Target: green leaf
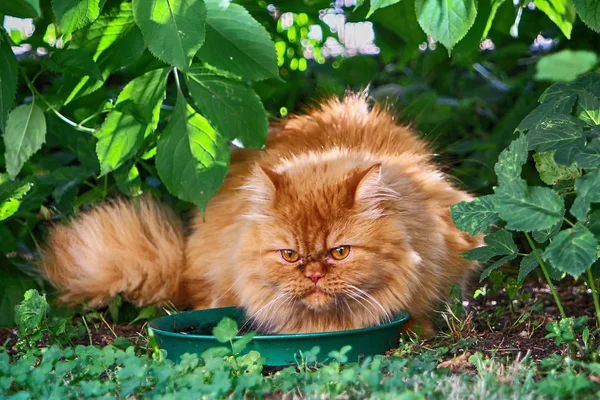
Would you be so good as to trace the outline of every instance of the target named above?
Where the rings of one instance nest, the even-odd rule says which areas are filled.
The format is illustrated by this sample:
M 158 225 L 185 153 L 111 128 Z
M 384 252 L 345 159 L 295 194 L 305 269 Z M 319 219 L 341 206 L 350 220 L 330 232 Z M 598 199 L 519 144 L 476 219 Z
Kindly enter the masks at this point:
M 156 307 L 151 305 L 149 306 L 143 307 L 139 312 L 137 316 L 128 324 L 132 325 L 139 321 L 145 320 L 149 320 L 153 318 L 157 315 L 158 311 Z
M 559 232 L 562 225 L 562 221 L 560 221 L 552 227 L 535 231 L 532 232 L 534 240 L 535 240 L 539 243 L 545 243 L 547 240 L 552 238 Z
M 506 229 L 528 232 L 549 228 L 563 219 L 564 213 L 564 201 L 560 196 L 549 188 L 541 187 L 528 187 L 524 181 L 520 180 L 513 183 L 500 186 L 495 189 L 496 196 L 493 199 L 495 208 L 501 218 L 507 222 Z
M 233 73 L 239 76 L 252 80 L 261 80 L 269 78 L 277 78 L 279 74 L 275 47 L 267 30 L 248 13 L 242 6 L 219 0 L 205 0 L 208 11 L 206 30 L 206 39 L 204 45 L 197 53 L 197 57 L 213 66 Z
M 577 92 L 577 98 L 578 100 L 575 109 L 575 114 L 577 117 L 588 125 L 594 127 L 600 124 L 600 100 L 598 97 L 586 90 L 582 90 Z
M 46 120 L 43 112 L 36 104 L 32 103 L 26 105 L 22 105 L 14 109 L 9 115 L 4 137 L 6 166 L 10 179 L 14 179 L 17 176 L 23 165 L 33 154 L 39 150 L 45 141 L 46 131 Z
M 49 308 L 47 303 L 45 294 L 40 295 L 36 289 L 30 289 L 25 292 L 23 301 L 15 307 L 15 321 L 19 328 L 19 336 L 22 337 L 31 332 L 41 329 L 41 324 L 44 319 Z
M 488 277 L 492 271 L 499 268 L 509 261 L 517 257 L 518 253 L 518 249 L 512 238 L 512 234 L 505 230 L 501 230 L 488 235 L 484 239 L 486 246 L 481 247 L 470 250 L 461 255 L 467 260 L 485 262 L 495 256 L 502 255 L 503 257 L 495 262 L 483 271 L 480 278 L 480 281 Z
M 483 33 L 482 38 L 483 39 L 487 37 L 492 25 L 494 19 L 499 8 L 505 1 L 506 0 L 491 0 L 491 6 L 490 13 L 487 20 L 485 28 Z
M 575 160 L 580 168 L 596 168 L 600 167 L 600 139 L 594 139 L 587 144 L 575 158 Z
M 451 207 L 451 212 L 452 218 L 456 226 L 461 230 L 473 235 L 480 233 L 488 233 L 490 225 L 498 221 L 499 217 L 493 207 L 492 195 L 475 198 L 472 202 L 461 202 Z
M 598 64 L 598 57 L 594 52 L 583 50 L 571 51 L 573 50 L 562 50 L 562 51 L 545 56 L 540 59 L 536 66 L 535 80 L 547 80 L 555 82 L 560 81 L 569 82 L 591 70 Z
M 161 60 L 182 70 L 187 70 L 193 57 L 203 44 L 205 39 L 205 26 L 207 18 L 206 6 L 202 0 L 133 0 L 133 8 L 135 20 L 143 35 L 146 44 L 151 53 Z
M 166 80 L 169 72 L 168 68 L 150 71 L 130 81 L 121 92 L 113 109 L 108 115 L 101 128 L 96 134 L 97 140 L 96 151 L 101 169 L 101 176 L 118 168 L 125 162 L 135 155 L 140 148 L 145 137 L 155 130 L 158 124 L 160 113 L 160 108 L 165 94 Z
M 194 203 L 203 211 L 209 199 L 218 190 L 226 175 L 229 163 L 230 152 L 228 144 L 210 125 L 207 120 L 188 106 L 182 94 L 179 94 L 175 110 L 165 130 L 160 137 L 157 148 L 156 164 L 159 176 L 169 191 L 180 199 Z
M 473 24 L 477 14 L 477 0 L 416 0 L 415 5 L 417 19 L 420 25 L 425 32 L 444 45 L 448 50 L 449 55 L 456 42 L 457 44 L 467 33 Z
M 245 147 L 251 147 L 260 148 L 265 144 L 268 128 L 268 121 L 266 113 L 260 99 L 253 89 L 240 82 L 204 72 L 201 68 L 193 68 L 187 75 L 190 94 L 202 113 L 219 132 L 228 140 L 240 139 Z
M 88 25 L 98 18 L 106 0 L 52 0 L 52 7 L 57 18 L 59 26 L 64 36 L 68 37 L 71 33 Z
M 0 14 L 7 15 L 19 18 L 35 18 L 41 15 L 39 0 L 9 0 L 0 2 Z
M 54 53 L 48 61 L 48 65 L 50 69 L 57 72 L 61 72 L 81 77 L 86 76 L 90 76 L 98 80 L 104 80 L 98 66 L 91 57 L 91 56 L 78 50 L 61 50 Z
M 585 272 L 597 259 L 597 251 L 598 243 L 593 234 L 586 228 L 581 223 L 577 223 L 574 228 L 561 231 L 554 239 L 546 249 L 544 253 L 546 257 L 552 264 L 556 268 L 571 275 L 576 278 Z
M 218 341 L 222 343 L 226 343 L 230 341 L 237 335 L 238 331 L 238 326 L 236 322 L 231 318 L 225 317 L 218 323 L 216 327 L 213 328 L 213 334 Z
M 591 29 L 597 32 L 600 32 L 600 1 L 596 0 L 574 0 L 573 3 L 576 11 L 582 21 Z
M 21 201 L 31 188 L 33 184 L 29 182 L 14 181 L 10 181 L 7 174 L 0 174 L 0 221 L 7 219 L 15 213 L 21 205 Z
M 540 173 L 540 177 L 543 182 L 549 185 L 553 185 L 561 180 L 574 180 L 576 177 L 581 176 L 581 170 L 574 164 L 567 166 L 557 164 L 554 158 L 554 151 L 551 152 L 539 153 L 534 154 L 533 157 L 535 161 L 537 171 Z
M 232 349 L 233 354 L 237 354 L 241 353 L 252 340 L 256 335 L 256 332 L 251 332 L 238 339 L 237 341 L 233 342 Z
M 37 286 L 35 279 L 24 273 L 7 259 L 5 255 L 0 253 L 0 275 L 4 279 L 0 279 L 0 327 L 13 327 L 15 323 L 15 307 L 22 302 L 26 291 Z
M 85 53 L 90 54 L 102 72 L 104 80 L 113 72 L 136 61 L 143 54 L 145 47 L 143 37 L 134 20 L 131 2 L 123 2 L 104 10 L 101 15 L 94 23 L 78 32 L 74 37 L 69 47 L 71 49 L 79 49 Z M 86 76 L 79 79 L 68 79 L 65 75 L 65 83 L 60 93 L 66 98 L 65 103 L 66 105 L 79 96 L 89 94 L 103 86 L 104 82 Z
M 536 256 L 536 251 L 540 256 L 540 252 L 537 248 L 535 251 L 529 254 L 522 258 L 520 265 L 519 273 L 517 278 L 520 283 L 534 270 L 539 266 L 539 262 Z
M 529 145 L 529 149 L 539 152 L 547 152 L 555 150 L 554 158 L 556 162 L 560 164 L 569 165 L 575 161 L 577 155 L 583 148 L 585 143 L 584 126 L 580 120 L 569 115 L 557 114 L 542 121 L 535 127 L 529 130 L 527 137 Z
M 574 21 L 576 17 L 576 12 L 571 0 L 534 0 L 535 6 L 546 14 L 561 30 L 567 39 L 571 39 L 571 32 Z
M 54 186 L 54 189 L 52 193 L 53 198 L 58 202 L 59 202 L 64 194 L 70 189 L 77 186 L 83 180 L 94 173 L 87 168 L 82 166 L 68 166 L 64 167 L 58 168 L 48 175 L 40 178 L 44 183 Z
M 512 260 L 516 258 L 516 255 L 507 255 L 498 260 L 489 266 L 483 271 L 482 272 L 480 276 L 480 282 L 487 278 L 490 274 L 493 271 L 501 267 L 507 263 L 507 262 Z
M 10 41 L 5 35 L 4 29 L 0 28 L 0 65 L 2 66 L 0 69 L 0 130 L 5 131 L 7 121 L 9 113 L 12 108 L 17 90 L 18 76 L 18 63 L 11 47 Z
M 520 178 L 521 174 L 522 166 L 527 160 L 528 152 L 528 146 L 526 137 L 522 135 L 510 144 L 509 148 L 502 151 L 494 168 L 495 173 L 498 177 L 498 181 L 499 185 L 508 184 Z
M 138 196 L 142 194 L 141 181 L 138 169 L 135 165 L 126 164 L 114 171 L 114 176 L 117 187 L 119 191 L 127 196 L 132 197 Z
M 525 117 L 518 127 L 517 130 L 522 132 L 534 128 L 543 121 L 558 114 L 565 115 L 570 115 L 578 97 L 574 94 L 569 94 L 565 93 L 560 96 L 550 96 L 545 98 L 542 96 L 544 99 L 543 103 L 541 104 Z
M 399 2 L 401 0 L 370 0 L 370 7 L 369 11 L 366 16 L 366 18 L 369 18 L 373 13 L 379 9 L 387 7 L 395 4 Z
M 596 170 L 578 178 L 575 182 L 575 189 L 577 196 L 570 210 L 571 214 L 575 216 L 580 221 L 584 221 L 590 209 L 590 204 L 600 202 L 600 170 Z

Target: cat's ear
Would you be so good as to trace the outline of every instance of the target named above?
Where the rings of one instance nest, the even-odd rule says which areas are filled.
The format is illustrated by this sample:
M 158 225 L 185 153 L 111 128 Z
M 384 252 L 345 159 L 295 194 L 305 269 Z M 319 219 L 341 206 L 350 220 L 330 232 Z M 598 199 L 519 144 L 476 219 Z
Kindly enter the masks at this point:
M 354 190 L 354 200 L 357 202 L 376 198 L 381 189 L 381 164 L 375 164 L 368 168 L 357 171 L 350 177 L 349 182 L 351 186 L 351 190 Z
M 267 167 L 255 165 L 249 178 L 246 183 L 241 188 L 249 204 L 248 211 L 244 216 L 249 219 L 259 221 L 265 219 L 271 206 L 276 196 L 276 192 L 280 184 L 282 178 L 280 174 Z

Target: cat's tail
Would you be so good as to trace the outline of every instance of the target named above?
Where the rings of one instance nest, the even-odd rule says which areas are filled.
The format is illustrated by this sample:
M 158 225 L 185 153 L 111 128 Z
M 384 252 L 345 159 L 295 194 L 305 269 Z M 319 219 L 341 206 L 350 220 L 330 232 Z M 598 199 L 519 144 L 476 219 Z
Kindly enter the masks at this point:
M 176 304 L 183 300 L 180 284 L 185 261 L 185 236 L 183 224 L 173 212 L 150 198 L 146 197 L 134 200 L 120 200 L 98 206 L 86 213 L 80 215 L 67 224 L 58 224 L 51 228 L 46 245 L 42 251 L 39 266 L 43 274 L 59 291 L 63 301 L 70 304 L 85 302 L 94 307 L 105 305 L 114 297 L 119 294 L 126 300 L 138 305 L 163 304 L 170 301 Z

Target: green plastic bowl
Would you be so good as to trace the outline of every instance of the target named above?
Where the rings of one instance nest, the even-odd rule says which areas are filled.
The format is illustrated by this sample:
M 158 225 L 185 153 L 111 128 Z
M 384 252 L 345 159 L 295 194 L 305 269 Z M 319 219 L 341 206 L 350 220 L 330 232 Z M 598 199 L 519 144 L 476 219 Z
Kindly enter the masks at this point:
M 310 350 L 315 346 L 319 346 L 321 354 L 327 354 L 331 351 L 340 349 L 347 344 L 353 348 L 347 355 L 349 361 L 358 361 L 362 358 L 379 354 L 383 354 L 390 349 L 397 346 L 401 325 L 408 319 L 408 314 L 403 311 L 394 316 L 392 322 L 366 328 L 331 332 L 304 334 L 256 335 L 246 347 L 244 353 L 253 350 L 258 351 L 266 360 L 266 366 L 283 366 L 293 364 L 300 351 L 305 352 Z M 167 358 L 173 361 L 178 362 L 184 353 L 195 353 L 200 354 L 211 347 L 224 346 L 211 335 L 194 333 L 210 330 L 226 316 L 237 321 L 238 326 L 242 326 L 245 320 L 243 309 L 236 307 L 219 308 L 186 312 L 160 317 L 150 322 L 149 326 L 153 331 L 160 347 L 167 351 Z M 238 335 L 234 340 L 240 339 Z

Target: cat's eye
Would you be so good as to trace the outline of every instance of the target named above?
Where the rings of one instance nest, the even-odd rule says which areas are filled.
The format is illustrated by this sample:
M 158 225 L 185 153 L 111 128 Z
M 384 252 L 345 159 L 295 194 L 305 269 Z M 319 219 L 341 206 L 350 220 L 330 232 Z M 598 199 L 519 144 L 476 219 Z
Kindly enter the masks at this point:
M 330 254 L 332 258 L 339 261 L 339 260 L 343 260 L 347 258 L 350 252 L 351 247 L 349 246 L 339 246 L 330 250 Z
M 289 249 L 280 250 L 281 257 L 287 262 L 290 263 L 294 263 L 298 261 L 300 257 L 298 252 L 294 250 Z

